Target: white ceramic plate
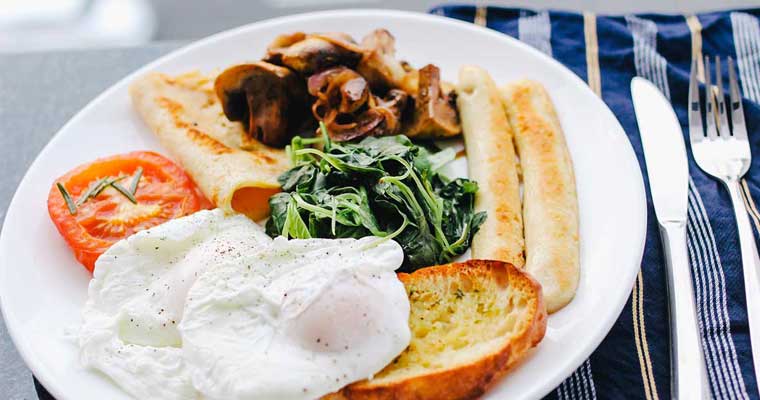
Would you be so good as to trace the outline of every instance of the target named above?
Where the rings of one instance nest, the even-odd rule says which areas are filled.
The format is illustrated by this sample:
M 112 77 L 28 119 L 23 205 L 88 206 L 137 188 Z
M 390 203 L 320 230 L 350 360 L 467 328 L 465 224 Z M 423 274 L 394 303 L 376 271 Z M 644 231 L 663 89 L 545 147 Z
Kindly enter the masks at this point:
M 578 189 L 581 224 L 581 279 L 576 297 L 568 307 L 550 317 L 545 338 L 530 357 L 487 394 L 489 398 L 540 398 L 558 385 L 588 357 L 605 336 L 624 307 L 640 264 L 645 237 L 646 215 L 644 185 L 636 158 L 621 126 L 603 102 L 589 90 L 584 82 L 563 66 L 530 47 L 497 32 L 447 18 L 421 14 L 375 10 L 346 10 L 298 15 L 252 24 L 201 40 L 149 64 L 104 92 L 65 125 L 36 159 L 17 190 L 6 216 L 0 243 L 0 291 L 3 314 L 12 337 L 21 354 L 40 381 L 58 400 L 123 399 L 127 397 L 105 377 L 79 367 L 76 345 L 65 337 L 66 329 L 80 322 L 79 312 L 86 299 L 90 274 L 77 263 L 50 221 L 46 209 L 46 199 L 52 180 L 75 166 L 101 156 L 141 149 L 163 151 L 131 106 L 127 88 L 131 80 L 149 71 L 176 73 L 198 69 L 206 71 L 262 56 L 266 46 L 277 34 L 295 31 L 341 30 L 359 37 L 377 27 L 387 27 L 396 37 L 399 56 L 418 66 L 431 62 L 441 67 L 443 78 L 454 82 L 460 64 L 474 63 L 488 69 L 497 83 L 526 77 L 538 80 L 546 86 L 558 111 L 574 163 Z

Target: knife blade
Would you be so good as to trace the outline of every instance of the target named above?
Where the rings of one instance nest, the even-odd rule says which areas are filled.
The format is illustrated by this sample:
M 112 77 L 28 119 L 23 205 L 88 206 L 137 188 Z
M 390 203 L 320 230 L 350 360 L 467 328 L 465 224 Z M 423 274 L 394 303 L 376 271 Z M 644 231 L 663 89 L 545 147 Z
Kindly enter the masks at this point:
M 666 263 L 666 274 L 669 299 L 671 378 L 671 398 L 676 399 L 710 399 L 710 391 L 705 367 L 697 316 L 686 244 L 686 226 L 688 195 L 688 165 L 683 132 L 670 102 L 654 84 L 643 78 L 636 77 L 631 80 L 631 90 L 636 118 L 639 128 L 651 194 L 658 224 Z
M 636 117 L 639 128 L 656 216 L 659 221 L 686 221 L 688 196 L 688 167 L 685 144 L 681 128 L 671 104 L 654 84 L 640 77 L 635 77 L 631 82 L 631 90 Z

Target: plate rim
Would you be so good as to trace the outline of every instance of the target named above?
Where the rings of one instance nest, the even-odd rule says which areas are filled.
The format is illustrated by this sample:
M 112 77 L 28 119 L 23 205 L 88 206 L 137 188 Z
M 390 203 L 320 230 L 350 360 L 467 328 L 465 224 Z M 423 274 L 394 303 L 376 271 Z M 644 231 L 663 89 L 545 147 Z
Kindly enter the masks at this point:
M 615 135 L 627 155 L 624 168 L 631 170 L 637 194 L 632 203 L 638 210 L 640 223 L 635 234 L 638 246 L 636 250 L 636 269 L 631 268 L 627 278 L 629 290 L 620 292 L 614 299 L 618 305 L 603 324 L 603 328 L 595 332 L 576 356 L 565 360 L 564 365 L 544 386 L 530 390 L 525 396 L 543 397 L 556 388 L 590 357 L 610 331 L 625 307 L 643 258 L 648 220 L 646 193 L 642 171 L 630 140 L 619 120 L 603 100 L 591 91 L 586 82 L 557 60 L 510 36 L 488 28 L 452 18 L 428 13 L 374 8 L 346 8 L 294 14 L 253 22 L 213 34 L 186 44 L 143 65 L 111 85 L 91 100 L 59 128 L 30 164 L 16 188 L 6 211 L 0 236 L 0 307 L 9 336 L 16 350 L 33 375 L 51 395 L 60 400 L 67 400 L 59 384 L 49 377 L 40 366 L 41 360 L 30 356 L 27 347 L 32 344 L 19 339 L 13 312 L 9 313 L 4 299 L 5 276 L 7 265 L 6 245 L 8 234 L 6 227 L 11 210 L 17 208 L 19 188 L 29 179 L 29 174 L 62 138 L 61 134 L 85 116 L 91 108 L 102 102 L 116 91 L 159 64 L 212 42 L 235 36 L 249 29 L 322 17 L 342 17 L 368 15 L 396 18 L 426 19 L 493 36 L 531 53 L 561 71 L 567 79 L 574 80 L 585 90 L 593 94 L 594 100 L 615 123 L 617 128 Z

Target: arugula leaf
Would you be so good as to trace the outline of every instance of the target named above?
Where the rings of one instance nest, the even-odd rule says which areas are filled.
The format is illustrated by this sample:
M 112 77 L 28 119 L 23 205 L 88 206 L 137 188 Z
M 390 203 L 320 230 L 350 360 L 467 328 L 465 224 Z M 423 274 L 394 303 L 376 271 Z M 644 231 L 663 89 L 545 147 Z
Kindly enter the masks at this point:
M 486 218 L 485 213 L 474 213 L 474 198 L 478 184 L 465 178 L 452 180 L 437 171 L 456 156 L 452 150 L 438 151 L 434 148 L 416 145 L 405 136 L 367 137 L 358 142 L 331 143 L 325 127 L 321 126 L 322 137 L 307 139 L 295 137 L 288 148 L 293 167 L 278 178 L 284 191 L 270 198 L 271 217 L 267 223 L 266 230 L 271 237 L 280 235 L 292 238 L 322 237 L 327 238 L 357 238 L 372 235 L 395 240 L 402 246 L 405 254 L 404 270 L 410 271 L 425 266 L 448 262 L 452 257 L 461 254 L 469 248 L 472 237 Z M 321 145 L 321 149 L 314 147 L 310 145 Z
M 298 211 L 298 207 L 296 204 L 295 200 L 292 196 L 287 206 L 286 214 L 281 233 L 282 236 L 300 239 L 308 239 L 312 237 L 306 225 Z
M 290 169 L 278 177 L 278 181 L 284 191 L 297 191 L 299 185 L 305 188 L 311 186 L 317 172 L 314 168 L 309 165 L 303 165 L 303 166 Z
M 449 147 L 440 151 L 434 152 L 421 146 L 419 155 L 415 159 L 415 166 L 421 171 L 429 171 L 436 172 L 456 158 L 456 153 L 453 148 Z
M 266 233 L 272 237 L 279 236 L 283 229 L 287 215 L 288 207 L 291 197 L 290 193 L 282 192 L 271 196 L 269 200 L 270 216 L 266 224 Z

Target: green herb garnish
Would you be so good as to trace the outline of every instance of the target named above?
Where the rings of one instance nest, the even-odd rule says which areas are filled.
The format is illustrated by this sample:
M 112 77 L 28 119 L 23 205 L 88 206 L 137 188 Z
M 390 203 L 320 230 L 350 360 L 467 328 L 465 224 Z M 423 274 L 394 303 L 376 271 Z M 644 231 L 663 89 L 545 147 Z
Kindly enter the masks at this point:
M 133 196 L 135 195 L 138 187 L 138 184 L 141 178 L 143 172 L 143 168 L 139 166 L 136 170 L 135 174 L 130 184 L 129 191 Z
M 77 212 L 77 208 L 75 203 L 63 184 L 57 181 L 56 185 L 60 192 L 66 204 L 71 215 L 75 215 Z
M 80 206 L 91 197 L 94 192 L 100 187 L 105 178 L 102 178 L 97 181 L 91 182 L 87 190 L 83 193 L 80 196 L 76 202 L 76 206 Z
M 108 178 L 103 178 L 91 183 L 88 188 L 84 193 L 80 195 L 79 199 L 77 201 L 77 206 L 81 206 L 83 204 L 89 199 L 94 197 L 101 192 L 106 185 Z
M 123 195 L 131 202 L 134 204 L 137 204 L 137 200 L 131 192 L 125 188 L 120 184 L 118 182 L 114 181 L 115 182 L 111 182 L 111 186 Z
M 102 182 L 99 185 L 93 192 L 91 196 L 89 197 L 93 198 L 97 197 L 100 193 L 108 187 L 113 185 L 113 183 L 117 182 L 124 179 L 125 177 L 121 176 L 123 177 L 113 178 L 103 178 Z
M 368 137 L 356 143 L 331 143 L 324 126 L 320 126 L 322 137 L 305 139 L 296 136 L 287 148 L 293 167 L 278 178 L 283 191 L 270 198 L 271 217 L 267 223 L 267 232 L 271 237 L 280 235 L 291 238 L 357 238 L 372 235 L 388 239 L 393 238 L 401 245 L 405 252 L 404 270 L 413 270 L 425 266 L 444 263 L 468 249 L 472 238 L 486 218 L 485 213 L 474 213 L 474 199 L 478 183 L 467 179 L 450 179 L 439 172 L 442 166 L 454 159 L 455 153 L 450 150 L 439 151 L 414 144 L 405 136 Z M 321 143 L 321 150 L 310 146 Z
M 77 206 L 81 206 L 83 204 L 91 198 L 97 197 L 104 189 L 125 178 L 124 176 L 116 178 L 108 178 L 110 177 L 101 178 L 94 182 L 90 184 L 88 188 L 79 198 L 76 203 Z

